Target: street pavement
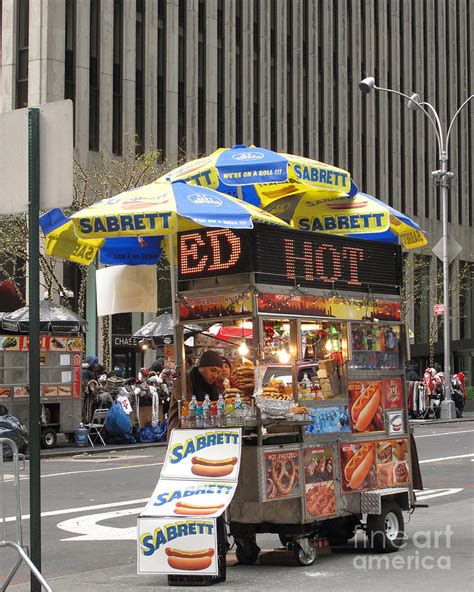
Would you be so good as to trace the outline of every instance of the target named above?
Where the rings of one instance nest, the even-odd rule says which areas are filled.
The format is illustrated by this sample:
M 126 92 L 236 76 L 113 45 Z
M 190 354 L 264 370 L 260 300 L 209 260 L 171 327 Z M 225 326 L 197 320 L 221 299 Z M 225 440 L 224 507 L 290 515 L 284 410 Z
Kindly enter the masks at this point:
M 289 564 L 244 566 L 232 564 L 227 571 L 227 581 L 213 588 L 224 591 L 245 589 L 266 590 L 273 588 L 299 591 L 320 586 L 326 590 L 361 589 L 367 592 L 400 589 L 409 591 L 440 590 L 466 590 L 473 580 L 474 516 L 473 496 L 474 480 L 474 422 L 416 425 L 415 432 L 425 489 L 417 498 L 431 507 L 417 509 L 411 517 L 406 529 L 409 538 L 406 547 L 396 554 L 376 555 L 364 548 L 365 539 L 362 533 L 345 546 L 335 549 L 332 554 L 321 556 L 312 567 L 297 567 Z M 43 556 L 43 573 L 55 592 L 70 592 L 120 590 L 154 590 L 167 587 L 166 576 L 136 576 L 135 522 L 137 516 L 154 487 L 159 476 L 165 453 L 164 446 L 139 450 L 116 450 L 92 455 L 86 452 L 75 456 L 46 458 L 42 460 Z M 19 592 L 29 591 L 29 574 L 23 567 L 8 590 Z M 28 493 L 27 468 L 22 478 L 25 536 L 28 530 Z M 3 549 L 0 558 L 0 582 L 14 559 L 13 552 Z M 262 548 L 269 549 L 280 546 L 274 535 L 263 535 L 257 540 Z

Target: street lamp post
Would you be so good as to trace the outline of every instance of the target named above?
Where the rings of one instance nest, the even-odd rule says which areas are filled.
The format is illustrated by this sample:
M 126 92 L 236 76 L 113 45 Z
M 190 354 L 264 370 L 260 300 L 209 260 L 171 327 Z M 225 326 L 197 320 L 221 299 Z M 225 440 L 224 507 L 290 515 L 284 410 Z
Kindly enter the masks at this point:
M 360 90 L 367 95 L 372 90 L 387 92 L 398 95 L 408 100 L 408 108 L 412 110 L 421 110 L 431 123 L 435 131 L 438 144 L 438 151 L 439 169 L 432 172 L 432 176 L 441 189 L 442 207 L 442 248 L 443 282 L 444 320 L 444 362 L 445 384 L 445 398 L 441 405 L 441 416 L 446 419 L 455 418 L 455 406 L 451 396 L 450 341 L 449 287 L 449 263 L 448 240 L 448 193 L 454 173 L 448 170 L 448 158 L 449 141 L 453 124 L 461 111 L 474 97 L 474 95 L 469 96 L 457 110 L 450 123 L 445 134 L 438 114 L 435 108 L 429 103 L 421 100 L 419 95 L 414 93 L 410 96 L 393 89 L 378 87 L 374 77 L 367 77 L 359 83 Z

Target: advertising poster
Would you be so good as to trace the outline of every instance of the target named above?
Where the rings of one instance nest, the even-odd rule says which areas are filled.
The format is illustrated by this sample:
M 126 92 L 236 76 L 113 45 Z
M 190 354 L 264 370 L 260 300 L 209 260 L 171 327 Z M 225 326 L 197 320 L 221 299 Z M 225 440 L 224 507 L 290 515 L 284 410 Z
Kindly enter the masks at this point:
M 11 387 L 7 386 L 0 386 L 0 398 L 10 398 L 11 394 Z
M 286 499 L 300 496 L 302 492 L 300 482 L 300 449 L 282 449 L 273 451 L 263 451 L 263 472 L 265 476 L 265 491 L 261 501 L 271 501 L 281 499 Z
M 179 306 L 179 311 L 180 319 L 185 321 L 212 318 L 219 318 L 223 316 L 235 316 L 246 315 L 252 312 L 252 295 L 242 296 L 242 293 L 237 295 L 223 295 L 202 297 L 186 298 L 180 301 Z
M 228 506 L 235 492 L 237 483 L 230 483 L 203 481 L 195 482 L 160 479 L 143 512 L 144 516 L 183 516 L 218 517 Z
M 403 413 L 404 412 L 396 410 L 398 411 L 385 411 L 386 421 L 386 430 L 389 435 L 400 435 L 406 432 L 404 420 Z
M 341 478 L 341 487 L 342 493 L 351 493 L 376 488 L 377 484 L 376 461 L 376 442 L 362 442 L 350 444 L 340 444 Z
M 336 433 L 339 432 L 351 432 L 348 406 L 345 405 L 335 407 L 313 408 L 308 409 L 312 422 L 305 427 L 306 434 Z
M 377 483 L 378 487 L 386 487 L 406 485 L 410 480 L 410 474 L 408 462 L 408 441 L 405 439 L 397 440 L 385 440 L 376 443 L 376 461 Z
M 72 337 L 74 338 L 69 338 L 67 341 L 67 351 L 72 352 L 77 351 L 82 352 L 83 346 L 83 339 L 80 337 Z
M 385 409 L 402 409 L 402 378 L 391 378 L 389 379 L 383 379 L 383 404 Z
M 80 398 L 81 394 L 81 355 L 78 353 L 74 353 L 73 356 L 72 384 L 73 398 Z
M 67 338 L 52 337 L 50 341 L 50 351 L 63 352 L 67 351 Z
M 348 384 L 349 398 L 349 409 L 351 424 L 352 433 L 384 432 L 385 430 L 383 411 L 382 381 L 355 381 Z
M 138 529 L 137 570 L 139 574 L 170 574 L 193 575 L 218 575 L 218 564 L 216 520 L 211 518 L 181 518 L 139 517 L 138 522 Z
M 29 390 L 27 386 L 14 386 L 13 388 L 13 392 L 14 398 L 21 398 L 28 397 L 29 393 Z
M 211 428 L 207 430 L 184 430 L 176 429 L 172 432 L 163 469 L 161 473 L 161 479 L 186 479 L 199 480 L 208 479 L 214 481 L 236 482 L 238 477 L 240 465 L 241 430 L 237 428 Z
M 0 348 L 5 351 L 19 351 L 20 345 L 19 337 L 15 336 L 0 336 Z
M 309 518 L 324 516 L 328 516 L 336 513 L 336 501 L 333 462 L 333 450 L 331 447 L 323 448 L 314 448 L 312 447 L 303 449 L 303 455 L 305 486 L 306 513 Z
M 58 388 L 57 386 L 49 385 L 45 385 L 43 388 L 43 393 L 45 397 L 57 397 L 58 395 Z

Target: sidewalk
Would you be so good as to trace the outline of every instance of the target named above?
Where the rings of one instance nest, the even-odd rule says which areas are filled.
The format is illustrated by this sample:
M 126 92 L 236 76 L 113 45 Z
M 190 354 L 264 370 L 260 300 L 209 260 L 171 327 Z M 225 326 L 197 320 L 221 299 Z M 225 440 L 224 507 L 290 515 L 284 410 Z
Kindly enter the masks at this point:
M 426 420 L 410 419 L 409 421 L 410 425 L 416 426 L 431 425 L 454 424 L 459 423 L 470 422 L 474 421 L 474 412 L 470 411 L 468 412 L 464 412 L 463 418 L 446 419 Z
M 67 457 L 66 456 L 95 454 L 104 453 L 117 452 L 129 450 L 138 450 L 150 448 L 167 446 L 167 442 L 140 443 L 117 445 L 99 445 L 83 447 L 78 447 L 73 444 L 65 442 L 58 444 L 60 445 L 53 449 L 43 449 L 40 454 L 42 459 L 43 458 Z M 27 454 L 26 456 L 27 460 L 29 457 Z

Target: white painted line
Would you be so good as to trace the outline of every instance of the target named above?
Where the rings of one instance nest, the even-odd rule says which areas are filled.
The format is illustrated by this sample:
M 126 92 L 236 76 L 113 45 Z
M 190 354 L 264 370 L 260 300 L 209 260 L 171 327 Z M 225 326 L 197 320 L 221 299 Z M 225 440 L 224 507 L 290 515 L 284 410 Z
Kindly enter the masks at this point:
M 126 527 L 113 527 L 100 524 L 105 521 L 120 517 L 133 515 L 141 512 L 142 508 L 130 508 L 126 509 L 77 517 L 58 523 L 57 527 L 63 530 L 80 535 L 60 540 L 62 541 L 91 541 L 98 540 L 102 541 L 109 540 L 136 540 L 136 526 Z
M 449 435 L 454 435 L 468 433 L 474 433 L 474 430 L 463 430 L 461 431 L 447 432 L 443 432 L 435 434 L 433 434 L 415 435 L 415 439 L 423 438 L 427 437 L 431 437 Z
M 474 453 L 470 453 L 470 454 L 459 455 L 455 456 L 443 457 L 439 458 L 429 459 L 419 461 L 419 464 L 430 463 L 443 461 L 448 460 L 452 460 L 462 458 L 473 457 Z
M 45 512 L 41 513 L 41 517 L 45 517 L 69 514 L 79 512 L 90 511 L 122 506 L 143 504 L 149 501 L 149 497 L 145 498 L 121 502 L 117 502 L 87 506 L 71 508 Z M 5 522 L 12 522 L 16 520 L 16 516 L 10 516 L 5 519 Z M 22 519 L 26 520 L 30 518 L 30 514 L 22 515 Z M 0 519 L 0 525 L 2 522 Z
M 417 493 L 416 496 L 417 500 L 422 501 L 428 499 L 455 494 L 463 491 L 463 488 L 450 488 L 452 489 L 426 490 L 431 492 L 424 494 L 424 492 Z

